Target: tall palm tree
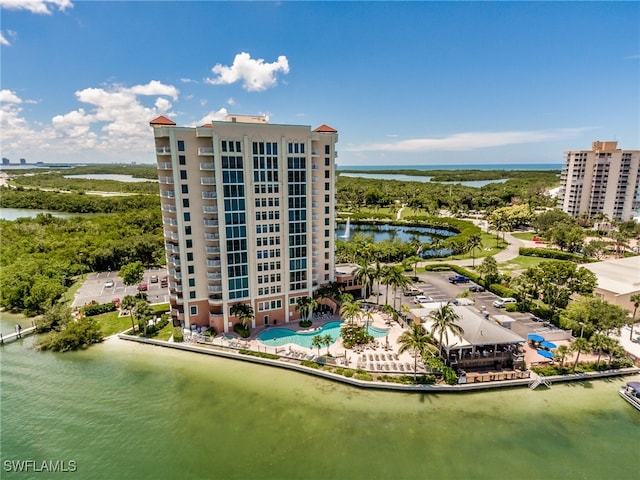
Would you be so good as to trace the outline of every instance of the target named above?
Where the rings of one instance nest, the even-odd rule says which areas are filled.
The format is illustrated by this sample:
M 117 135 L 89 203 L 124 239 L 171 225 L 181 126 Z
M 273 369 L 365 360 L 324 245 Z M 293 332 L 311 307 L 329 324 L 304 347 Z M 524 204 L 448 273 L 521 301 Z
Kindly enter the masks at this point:
M 317 348 L 318 350 L 318 357 L 320 354 L 320 349 L 324 344 L 323 336 L 321 335 L 315 335 L 312 339 L 311 344 L 312 348 Z
M 586 352 L 590 350 L 590 345 L 587 339 L 580 337 L 582 338 L 576 338 L 571 345 L 570 350 L 573 352 L 577 352 L 577 354 L 573 368 L 573 373 L 575 373 L 579 360 L 580 354 Z
M 357 282 L 362 284 L 365 288 L 365 293 L 364 297 L 367 298 L 370 296 L 375 276 L 375 269 L 365 261 L 361 261 L 356 268 L 353 273 Z
M 380 287 L 381 281 L 384 275 L 384 271 L 379 261 L 376 261 L 376 262 L 373 268 L 374 272 L 373 273 L 373 278 L 376 283 L 377 281 L 376 298 L 376 304 L 379 305 Z
M 366 309 L 361 312 L 361 316 L 364 318 L 365 322 L 365 328 L 368 334 L 369 329 L 369 325 L 373 322 L 373 313 L 370 309 Z
M 465 245 L 468 250 L 471 254 L 472 258 L 472 268 L 476 269 L 475 268 L 475 249 L 481 247 L 482 243 L 481 235 L 477 234 L 473 234 L 467 238 L 466 245 Z
M 633 330 L 637 312 L 640 307 L 640 293 L 637 293 L 630 296 L 630 301 L 633 303 L 634 307 L 632 318 L 632 319 L 630 323 L 630 340 L 632 340 L 633 336 Z
M 401 354 L 408 350 L 412 350 L 414 355 L 414 381 L 417 377 L 417 365 L 418 355 L 424 356 L 426 354 L 430 352 L 436 352 L 437 349 L 433 343 L 433 338 L 428 334 L 420 323 L 413 323 L 410 329 L 403 332 L 401 336 L 397 340 L 400 345 L 398 352 Z
M 607 349 L 609 345 L 608 338 L 607 336 L 600 334 L 595 334 L 590 338 L 591 347 L 598 352 L 598 355 L 596 363 L 596 368 L 599 364 L 600 360 L 603 351 Z
M 137 321 L 139 325 L 142 324 L 144 333 L 145 337 L 147 333 L 146 329 L 147 322 L 153 315 L 153 310 L 149 303 L 144 300 L 138 299 L 133 308 L 132 309 L 132 315 Z
M 442 342 L 443 338 L 448 344 L 449 340 L 449 332 L 459 336 L 461 336 L 464 332 L 463 328 L 456 322 L 461 318 L 454 310 L 450 302 L 445 305 L 443 305 L 438 309 L 433 311 L 429 314 L 429 318 L 433 321 L 430 334 L 435 337 L 438 334 L 439 353 L 442 358 L 443 343 Z
M 348 324 L 353 324 L 356 317 L 357 317 L 362 313 L 362 309 L 359 303 L 351 301 L 352 302 L 344 302 L 340 309 L 340 317 L 346 319 Z
M 296 298 L 296 303 L 295 308 L 299 313 L 302 319 L 308 319 L 310 307 L 311 299 L 306 296 Z
M 122 299 L 120 307 L 124 310 L 128 310 L 130 315 L 132 327 L 132 334 L 135 333 L 135 329 L 133 313 L 133 307 L 135 306 L 138 299 L 134 296 L 130 295 L 127 295 Z
M 242 324 L 243 328 L 247 328 L 248 322 L 253 319 L 254 315 L 254 311 L 250 304 L 245 304 L 241 303 L 232 305 L 230 309 L 230 314 L 239 318 Z

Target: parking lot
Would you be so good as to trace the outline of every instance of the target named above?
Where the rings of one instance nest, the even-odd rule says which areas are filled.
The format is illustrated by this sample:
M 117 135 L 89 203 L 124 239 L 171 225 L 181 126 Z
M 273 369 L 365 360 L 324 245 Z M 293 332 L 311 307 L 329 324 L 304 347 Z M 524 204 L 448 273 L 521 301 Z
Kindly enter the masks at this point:
M 489 315 L 489 321 L 495 315 L 506 315 L 515 320 L 510 327 L 512 331 L 525 339 L 529 333 L 545 334 L 551 331 L 558 331 L 553 326 L 546 322 L 533 320 L 533 315 L 529 313 L 513 312 L 506 312 L 504 308 L 495 308 L 492 303 L 500 297 L 486 290 L 481 292 L 475 292 L 469 297 L 474 303 L 468 307 L 482 314 L 485 310 Z M 417 275 L 420 280 L 413 285 L 418 288 L 435 302 L 441 302 L 454 301 L 458 295 L 476 284 L 470 281 L 466 283 L 450 283 L 448 278 L 456 274 L 450 271 L 428 272 Z M 415 302 L 416 296 L 404 296 L 402 292 L 398 290 L 396 304 L 405 305 L 412 309 L 417 307 Z M 381 286 L 380 304 L 384 304 L 385 292 L 385 285 Z M 393 302 L 391 290 L 389 296 L 389 304 Z M 369 300 L 375 302 L 375 294 Z
M 138 292 L 138 286 L 126 286 L 116 272 L 99 272 L 89 274 L 83 285 L 78 289 L 73 302 L 72 307 L 82 306 L 93 301 L 101 304 L 110 302 L 117 298 L 121 300 L 125 295 L 136 295 Z M 168 297 L 169 293 L 168 287 L 162 288 L 160 282 L 161 278 L 167 276 L 167 272 L 166 268 L 152 268 L 146 270 L 142 281 L 148 285 L 147 298 L 150 303 L 165 303 L 169 301 Z M 157 275 L 158 279 L 158 283 L 151 283 L 151 279 L 152 275 Z M 108 280 L 112 280 L 114 284 L 112 288 L 106 285 Z

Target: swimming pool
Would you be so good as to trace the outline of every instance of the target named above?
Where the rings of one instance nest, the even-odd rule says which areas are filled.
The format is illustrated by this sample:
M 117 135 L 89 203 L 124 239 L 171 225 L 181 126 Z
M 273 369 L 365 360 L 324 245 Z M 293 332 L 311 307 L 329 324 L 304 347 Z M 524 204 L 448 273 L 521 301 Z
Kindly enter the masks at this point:
M 286 328 L 278 327 L 274 328 L 270 328 L 260 333 L 257 338 L 263 343 L 268 346 L 282 346 L 291 343 L 307 348 L 312 348 L 312 338 L 318 335 L 329 335 L 337 341 L 341 333 L 340 328 L 343 322 L 335 321 L 326 324 L 317 330 L 308 332 L 299 332 Z M 389 331 L 370 326 L 368 331 L 373 337 L 378 338 L 386 336 Z

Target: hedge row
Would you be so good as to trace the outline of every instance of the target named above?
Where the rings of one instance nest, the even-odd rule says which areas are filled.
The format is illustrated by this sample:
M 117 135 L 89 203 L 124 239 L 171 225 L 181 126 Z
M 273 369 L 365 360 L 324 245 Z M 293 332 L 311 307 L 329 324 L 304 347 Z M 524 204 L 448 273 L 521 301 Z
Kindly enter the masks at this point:
M 87 306 L 83 308 L 84 315 L 88 317 L 98 315 L 105 313 L 111 312 L 116 310 L 115 302 L 109 302 L 109 303 L 94 305 Z
M 573 261 L 577 263 L 585 263 L 591 261 L 582 255 L 572 253 L 568 252 L 564 252 L 552 249 L 519 247 L 519 255 L 544 258 L 548 258 L 558 260 L 566 260 Z

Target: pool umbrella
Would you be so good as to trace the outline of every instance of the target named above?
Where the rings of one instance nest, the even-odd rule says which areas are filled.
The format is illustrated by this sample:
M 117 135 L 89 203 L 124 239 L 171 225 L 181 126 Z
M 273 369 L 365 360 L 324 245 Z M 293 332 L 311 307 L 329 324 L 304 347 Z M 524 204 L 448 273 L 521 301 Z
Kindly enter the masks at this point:
M 544 357 L 549 359 L 553 359 L 554 358 L 554 354 L 552 352 L 545 350 L 538 349 L 537 352 L 540 355 Z
M 544 337 L 541 336 L 536 334 L 528 334 L 528 339 L 535 342 L 543 342 L 545 341 Z
M 551 342 L 547 341 L 544 341 L 540 343 L 541 346 L 548 349 L 553 349 L 557 348 L 557 345 Z

